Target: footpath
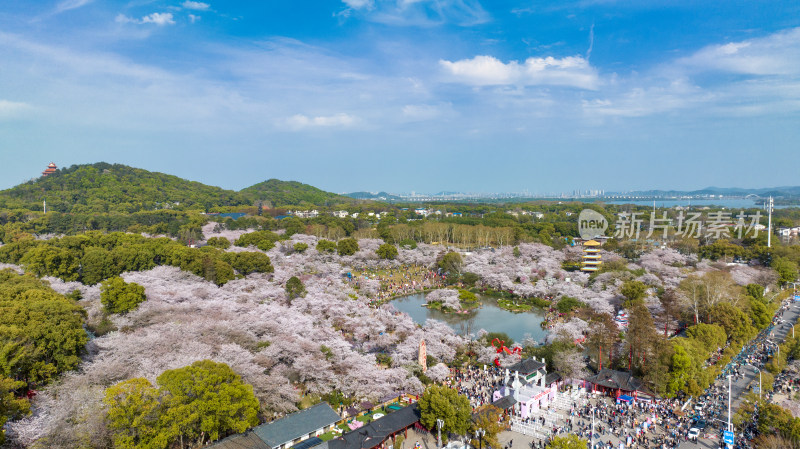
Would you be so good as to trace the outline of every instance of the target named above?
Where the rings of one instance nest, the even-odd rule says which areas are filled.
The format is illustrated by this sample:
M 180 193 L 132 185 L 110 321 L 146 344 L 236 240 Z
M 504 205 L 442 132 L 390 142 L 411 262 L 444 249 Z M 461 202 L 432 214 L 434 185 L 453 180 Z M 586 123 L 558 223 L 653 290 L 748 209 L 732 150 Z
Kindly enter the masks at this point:
M 760 345 L 759 341 L 766 340 L 778 344 L 783 343 L 792 332 L 791 323 L 795 323 L 800 315 L 800 303 L 790 302 L 787 308 L 775 315 L 783 320 L 781 324 L 773 325 L 753 340 Z M 741 405 L 752 383 L 758 384 L 760 373 L 750 365 L 742 365 L 739 372 L 743 375 L 731 382 L 731 395 L 733 399 L 731 407 L 731 416 L 733 416 Z M 724 445 L 717 439 L 701 439 L 696 442 L 686 441 L 679 446 L 680 449 L 718 449 Z M 724 398 L 719 398 L 727 403 L 727 396 L 728 380 L 726 376 L 719 378 L 715 384 L 718 388 L 723 388 L 725 392 Z M 738 362 L 735 357 L 727 369 L 730 372 L 731 365 Z M 727 412 L 719 418 L 727 419 Z M 742 435 L 736 434 L 735 439 L 741 439 Z M 724 428 L 724 423 L 719 422 L 719 427 Z

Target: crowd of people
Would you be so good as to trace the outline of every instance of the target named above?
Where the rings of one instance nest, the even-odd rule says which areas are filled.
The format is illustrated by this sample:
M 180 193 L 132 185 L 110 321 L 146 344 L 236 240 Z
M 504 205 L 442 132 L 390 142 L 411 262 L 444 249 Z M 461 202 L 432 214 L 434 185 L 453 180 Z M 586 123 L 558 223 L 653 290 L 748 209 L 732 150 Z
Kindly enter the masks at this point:
M 356 288 L 360 288 L 365 281 L 371 280 L 380 282 L 380 287 L 375 296 L 376 301 L 382 301 L 428 289 L 441 288 L 445 286 L 446 275 L 422 266 L 414 265 L 403 266 L 379 270 L 369 270 L 359 273 L 348 273 L 347 280 Z
M 552 304 L 546 312 L 541 324 L 542 329 L 550 329 L 554 327 L 558 324 L 562 322 L 570 320 L 570 314 L 561 312 L 556 308 Z M 543 298 L 552 302 L 554 298 L 551 296 L 547 296 Z
M 574 404 L 566 420 L 552 428 L 552 436 L 568 433 L 593 441 L 595 448 L 674 448 L 687 441 L 696 441 L 701 438 L 711 438 L 724 447 L 722 432 L 727 428 L 728 374 L 733 382 L 754 371 L 747 372 L 745 367 L 751 365 L 761 369 L 776 350 L 777 342 L 771 340 L 775 335 L 776 326 L 783 325 L 782 315 L 792 305 L 786 302 L 777 313 L 772 323 L 741 350 L 723 370 L 714 384 L 691 403 L 682 404 L 676 399 L 667 399 L 616 403 L 610 398 L 595 399 L 582 406 Z M 757 435 L 757 412 L 738 434 L 735 440 L 735 449 L 752 449 L 752 439 Z M 775 391 L 787 393 L 800 389 L 800 381 L 784 372 L 776 376 Z M 531 442 L 531 449 L 546 447 L 547 440 Z
M 704 394 L 687 402 L 677 399 L 639 399 L 629 402 L 622 402 L 611 397 L 590 397 L 589 401 L 574 402 L 569 410 L 563 411 L 567 418 L 546 418 L 544 414 L 531 416 L 521 421 L 547 427 L 551 437 L 570 433 L 594 442 L 594 448 L 658 448 L 662 449 L 675 448 L 688 441 L 696 441 L 701 438 L 714 440 L 724 447 L 722 433 L 726 429 L 728 400 L 728 375 L 733 382 L 753 373 L 745 367 L 754 366 L 764 370 L 764 365 L 776 350 L 777 343 L 772 339 L 778 326 L 785 325 L 781 318 L 790 305 L 784 304 L 771 324 L 746 345 L 721 371 L 720 375 Z M 507 381 L 504 369 L 494 366 L 472 367 L 452 370 L 445 383 L 469 399 L 471 406 L 475 409 L 493 402 L 493 394 Z M 785 372 L 776 376 L 775 391 L 785 393 L 800 390 L 800 381 Z M 757 415 L 749 423 L 745 423 L 744 434 L 751 438 L 736 438 L 735 449 L 752 449 L 751 440 L 756 435 Z M 530 444 L 531 449 L 545 448 L 549 439 L 534 439 Z
M 450 387 L 456 389 L 458 393 L 467 397 L 470 401 L 473 410 L 493 402 L 493 393 L 504 384 L 504 370 L 493 365 L 489 366 L 488 365 L 483 368 L 473 366 L 466 368 L 453 370 L 450 376 L 446 382 Z

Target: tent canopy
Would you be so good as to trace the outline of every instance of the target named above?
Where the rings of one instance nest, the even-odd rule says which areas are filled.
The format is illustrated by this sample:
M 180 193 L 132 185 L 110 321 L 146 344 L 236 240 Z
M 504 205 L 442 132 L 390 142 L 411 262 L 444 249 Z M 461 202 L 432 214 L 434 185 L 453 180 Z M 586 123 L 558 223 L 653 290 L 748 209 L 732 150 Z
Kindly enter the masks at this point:
M 629 402 L 633 400 L 633 397 L 632 397 L 628 395 L 620 395 L 618 398 L 619 401 L 625 402 Z

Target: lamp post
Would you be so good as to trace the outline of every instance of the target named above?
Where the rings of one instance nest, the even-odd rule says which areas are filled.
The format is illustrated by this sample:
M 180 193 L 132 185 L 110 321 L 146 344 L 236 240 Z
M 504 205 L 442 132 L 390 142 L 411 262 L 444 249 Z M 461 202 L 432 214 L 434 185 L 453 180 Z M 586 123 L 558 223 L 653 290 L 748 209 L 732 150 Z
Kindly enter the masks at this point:
M 595 411 L 593 407 L 592 409 L 592 422 L 590 432 L 590 449 L 594 449 L 593 437 L 594 435 L 595 415 Z
M 728 417 L 727 428 L 728 432 L 733 430 L 732 426 L 731 417 L 731 389 L 732 377 L 729 373 L 728 378 L 729 383 L 728 396 Z
M 476 437 L 479 441 L 479 449 L 482 449 L 482 438 L 485 434 L 485 430 L 481 428 L 480 428 L 475 431 L 475 435 Z
M 436 421 L 438 433 L 437 440 L 439 449 L 440 448 L 442 447 L 441 440 L 441 428 L 442 428 L 444 424 L 444 420 L 440 419 L 437 419 Z

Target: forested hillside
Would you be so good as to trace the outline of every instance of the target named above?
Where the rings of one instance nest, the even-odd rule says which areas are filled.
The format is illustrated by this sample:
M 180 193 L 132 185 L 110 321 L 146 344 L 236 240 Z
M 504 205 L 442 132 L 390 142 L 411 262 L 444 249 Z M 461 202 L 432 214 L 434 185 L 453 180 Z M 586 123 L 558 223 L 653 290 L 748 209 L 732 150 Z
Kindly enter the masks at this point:
M 237 192 L 186 180 L 175 176 L 135 168 L 123 165 L 100 162 L 89 165 L 75 165 L 58 171 L 52 175 L 34 180 L 0 192 L 0 208 L 14 209 L 18 208 L 42 210 L 42 201 L 46 198 L 48 210 L 73 213 L 92 212 L 132 212 L 159 209 L 200 209 L 217 206 L 248 205 L 249 201 L 245 196 Z
M 278 207 L 292 205 L 312 204 L 315 205 L 330 205 L 338 203 L 353 202 L 353 199 L 324 191 L 312 186 L 295 181 L 283 181 L 276 179 L 271 179 L 244 189 L 241 192 L 258 201 L 269 201 L 273 207 Z
M 48 211 L 67 213 L 129 213 L 167 209 L 184 211 L 189 210 L 207 211 L 222 207 L 250 206 L 259 201 L 272 206 L 297 205 L 322 205 L 353 200 L 294 181 L 287 182 L 274 179 L 257 184 L 238 192 L 183 179 L 175 176 L 122 165 L 101 162 L 87 165 L 75 165 L 62 169 L 47 177 L 42 177 L 0 192 L 0 209 L 22 209 L 39 211 L 43 209 L 43 200 L 47 201 Z

